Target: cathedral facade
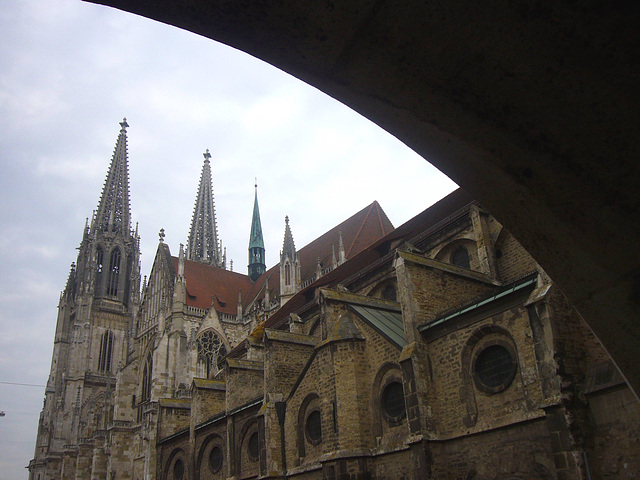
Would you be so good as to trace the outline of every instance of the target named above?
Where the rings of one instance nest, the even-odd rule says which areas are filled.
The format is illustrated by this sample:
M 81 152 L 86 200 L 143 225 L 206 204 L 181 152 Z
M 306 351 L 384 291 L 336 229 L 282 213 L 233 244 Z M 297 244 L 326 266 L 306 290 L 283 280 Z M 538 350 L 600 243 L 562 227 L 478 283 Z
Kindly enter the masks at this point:
M 640 406 L 602 347 L 548 276 L 499 222 L 460 189 L 395 229 L 377 201 L 298 250 L 289 220 L 285 217 L 283 245 L 277 265 L 267 269 L 256 189 L 249 242 L 247 275 L 229 270 L 217 229 L 209 157 L 206 151 L 187 244 L 173 256 L 161 233 L 151 273 L 141 282 L 138 233 L 130 225 L 126 121 L 123 121 L 98 207 L 85 229 L 77 258 L 61 296 L 50 377 L 47 384 L 34 457 L 29 466 L 30 480 L 71 479 L 185 480 L 270 478 L 321 479 L 554 479 L 631 478 L 640 470 Z

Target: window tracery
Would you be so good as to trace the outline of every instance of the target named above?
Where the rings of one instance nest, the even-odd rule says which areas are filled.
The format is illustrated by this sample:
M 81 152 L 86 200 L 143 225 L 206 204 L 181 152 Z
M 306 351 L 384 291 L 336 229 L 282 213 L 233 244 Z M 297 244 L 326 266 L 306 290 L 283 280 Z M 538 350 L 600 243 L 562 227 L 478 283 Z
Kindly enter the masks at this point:
M 199 336 L 196 342 L 197 354 L 197 375 L 202 378 L 212 378 L 219 371 L 218 364 L 227 353 L 225 345 L 219 336 L 212 330 L 208 330 Z
M 113 346 L 114 337 L 113 333 L 109 330 L 102 334 L 101 339 L 98 363 L 98 371 L 103 373 L 107 373 L 111 372 L 111 362 Z

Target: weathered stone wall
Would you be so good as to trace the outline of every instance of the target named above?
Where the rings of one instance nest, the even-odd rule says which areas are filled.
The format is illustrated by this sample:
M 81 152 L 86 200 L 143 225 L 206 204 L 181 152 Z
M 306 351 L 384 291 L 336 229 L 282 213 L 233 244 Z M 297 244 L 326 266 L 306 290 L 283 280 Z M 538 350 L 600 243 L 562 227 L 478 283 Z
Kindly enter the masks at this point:
M 431 476 L 434 480 L 463 479 L 486 480 L 514 478 L 534 478 L 540 480 L 555 480 L 555 468 L 551 460 L 550 444 L 546 423 L 542 420 L 537 420 L 526 423 L 511 425 L 507 428 L 489 430 L 475 435 L 465 435 L 442 442 L 430 442 L 432 453 Z
M 199 424 L 226 410 L 226 383 L 213 380 L 204 380 L 196 379 L 192 388 L 191 411 L 191 423 L 193 428 Z
M 265 377 L 265 393 L 278 393 L 284 395 L 288 395 L 310 357 L 316 342 L 314 338 L 306 335 L 294 334 L 278 330 L 272 331 L 266 330 L 265 335 L 265 353 L 264 357 Z
M 402 256 L 396 260 L 396 269 L 398 281 L 399 299 L 401 303 L 407 341 L 412 343 L 416 338 L 416 327 L 427 321 L 434 320 L 437 315 L 469 302 L 481 294 L 489 291 L 492 286 L 487 280 L 483 281 L 463 275 L 453 275 L 449 272 L 441 269 L 434 263 L 417 263 L 421 259 L 405 254 L 401 254 Z
M 432 405 L 439 438 L 449 438 L 522 421 L 534 417 L 544 415 L 540 408 L 543 398 L 539 382 L 535 356 L 527 312 L 523 307 L 514 307 L 462 328 L 429 343 L 428 348 L 432 364 L 434 393 L 427 402 Z M 476 349 L 476 343 L 482 340 L 490 342 L 494 339 L 510 342 L 516 351 L 517 369 L 515 377 L 509 386 L 503 391 L 493 394 L 484 393 L 476 388 L 472 376 L 473 367 L 470 350 Z
M 263 363 L 255 361 L 231 359 L 226 359 L 228 364 L 226 377 L 227 391 L 227 411 L 231 411 L 262 395 L 264 391 L 264 372 Z
M 191 417 L 190 416 L 191 410 L 189 401 L 169 400 L 168 402 L 160 401 L 158 425 L 158 432 L 157 434 L 159 441 L 182 430 L 190 426 Z
M 496 261 L 499 278 L 505 284 L 512 282 L 524 274 L 535 270 L 538 266 L 533 259 L 513 236 L 507 231 L 503 229 L 500 234 L 495 245 Z

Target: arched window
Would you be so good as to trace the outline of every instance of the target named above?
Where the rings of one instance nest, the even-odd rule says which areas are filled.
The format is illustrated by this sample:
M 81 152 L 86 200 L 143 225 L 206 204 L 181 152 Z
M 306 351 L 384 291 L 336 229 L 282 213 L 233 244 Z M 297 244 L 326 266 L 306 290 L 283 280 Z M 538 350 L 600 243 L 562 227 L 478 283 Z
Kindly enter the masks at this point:
M 319 444 L 322 440 L 322 436 L 321 415 L 319 410 L 312 410 L 307 416 L 304 428 L 305 430 L 305 435 L 308 442 L 315 445 Z
M 466 269 L 470 269 L 470 260 L 468 251 L 465 247 L 459 246 L 454 252 L 451 258 L 451 263 L 458 266 Z
M 98 371 L 105 373 L 111 372 L 111 365 L 113 345 L 114 336 L 111 331 L 105 331 L 101 337 L 100 349 L 99 353 L 98 366 Z
M 390 423 L 397 423 L 406 416 L 404 389 L 401 382 L 394 379 L 383 388 L 380 401 L 383 415 L 388 419 Z
M 251 461 L 255 461 L 259 460 L 260 454 L 260 450 L 259 435 L 257 431 L 254 431 L 249 438 L 247 446 L 247 450 Z
M 103 266 L 104 258 L 104 253 L 102 247 L 97 247 L 96 252 L 96 273 L 94 287 L 94 295 L 99 296 L 102 292 L 102 286 L 103 274 L 104 264 Z
M 297 439 L 298 455 L 301 459 L 309 455 L 318 456 L 321 451 L 313 447 L 322 443 L 322 417 L 319 396 L 315 393 L 310 393 L 303 400 L 298 411 Z
M 207 330 L 197 339 L 197 352 L 198 356 L 197 363 L 197 375 L 203 378 L 212 378 L 219 371 L 218 364 L 227 353 L 226 348 L 218 335 L 212 330 Z
M 141 399 L 143 401 L 149 401 L 151 397 L 152 375 L 153 361 L 151 351 L 147 357 L 144 367 L 143 371 Z
M 109 273 L 107 295 L 116 297 L 118 293 L 118 285 L 120 269 L 121 254 L 119 249 L 115 248 L 111 253 L 110 257 L 109 268 Z
M 222 467 L 224 456 L 221 448 L 216 445 L 210 450 L 209 455 L 208 462 L 211 473 L 217 473 L 220 469 Z
M 285 267 L 285 285 L 291 285 L 291 265 L 288 263 L 286 263 L 284 269 Z

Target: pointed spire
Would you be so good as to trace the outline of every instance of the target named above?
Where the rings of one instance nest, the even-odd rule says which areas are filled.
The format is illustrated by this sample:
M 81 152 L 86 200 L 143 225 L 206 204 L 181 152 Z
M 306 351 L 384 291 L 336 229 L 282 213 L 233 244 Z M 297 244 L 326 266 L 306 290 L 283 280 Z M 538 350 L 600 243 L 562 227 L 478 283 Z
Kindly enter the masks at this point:
M 285 232 L 283 244 L 282 255 L 281 261 L 288 257 L 291 262 L 295 261 L 296 250 L 291 230 L 289 224 L 289 220 L 288 216 L 285 216 Z
M 211 155 L 208 148 L 203 155 L 204 159 L 191 225 L 187 247 L 187 259 L 224 268 L 225 264 L 221 250 L 221 243 L 218 237 L 215 208 L 212 185 L 210 161 Z
M 339 254 L 338 265 L 339 265 L 343 264 L 346 260 L 345 248 L 344 245 L 341 231 L 339 231 Z
M 248 251 L 249 255 L 248 263 L 248 271 L 250 278 L 254 281 L 266 271 L 265 256 L 265 251 L 260 216 L 257 195 L 257 180 L 256 178 L 255 189 L 254 206 L 251 227 L 250 239 Z
M 125 118 L 120 124 L 121 127 L 97 209 L 93 219 L 91 229 L 106 232 L 116 233 L 128 236 L 130 232 L 129 174 L 128 169 L 127 136 L 126 129 L 128 125 Z

